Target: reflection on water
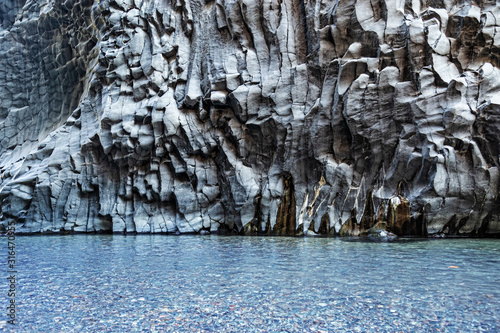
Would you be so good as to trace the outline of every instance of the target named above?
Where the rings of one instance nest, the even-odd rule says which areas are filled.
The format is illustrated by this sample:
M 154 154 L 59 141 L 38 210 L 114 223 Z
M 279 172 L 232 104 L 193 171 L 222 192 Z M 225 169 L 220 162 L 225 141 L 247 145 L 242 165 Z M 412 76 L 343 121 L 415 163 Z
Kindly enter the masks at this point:
M 500 241 L 463 239 L 423 240 L 414 239 L 391 242 L 363 242 L 330 238 L 229 237 L 213 236 L 150 236 L 77 235 L 60 237 L 17 237 L 19 281 L 18 314 L 20 331 L 63 331 L 163 332 L 222 331 L 243 332 L 366 331 L 500 331 Z M 6 292 L 1 300 L 6 304 Z

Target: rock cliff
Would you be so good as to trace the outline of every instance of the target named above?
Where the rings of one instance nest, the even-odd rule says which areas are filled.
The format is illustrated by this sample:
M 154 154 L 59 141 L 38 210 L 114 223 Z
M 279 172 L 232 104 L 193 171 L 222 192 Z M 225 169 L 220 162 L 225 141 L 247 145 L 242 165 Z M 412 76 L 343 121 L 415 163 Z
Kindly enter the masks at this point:
M 291 235 L 307 233 L 355 235 L 384 226 L 398 235 L 494 235 L 500 233 L 499 171 L 500 135 L 500 7 L 493 1 L 431 0 L 334 0 L 5 0 L 0 5 L 0 196 L 3 227 L 15 219 L 17 232 L 95 232 L 183 233 L 202 232 Z

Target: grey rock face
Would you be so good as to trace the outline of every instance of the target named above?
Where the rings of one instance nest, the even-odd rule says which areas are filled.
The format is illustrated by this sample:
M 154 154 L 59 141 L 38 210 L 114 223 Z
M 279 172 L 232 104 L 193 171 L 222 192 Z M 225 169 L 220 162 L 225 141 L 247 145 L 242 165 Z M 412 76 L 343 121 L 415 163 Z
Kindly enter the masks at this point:
M 491 235 L 500 233 L 499 193 L 500 113 L 500 9 L 495 2 L 432 1 L 220 0 L 71 0 L 61 1 L 7 0 L 0 3 L 0 191 L 2 226 L 15 219 L 18 232 L 93 231 L 168 233 L 212 232 L 258 234 L 362 234 L 379 222 L 396 234 L 450 234 Z

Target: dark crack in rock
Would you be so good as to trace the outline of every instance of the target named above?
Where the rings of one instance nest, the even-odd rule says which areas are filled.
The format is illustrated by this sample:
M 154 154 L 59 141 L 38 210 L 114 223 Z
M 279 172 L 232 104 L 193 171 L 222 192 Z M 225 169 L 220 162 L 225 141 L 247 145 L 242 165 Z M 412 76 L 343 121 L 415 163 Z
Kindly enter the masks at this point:
M 272 234 L 276 235 L 329 234 L 357 235 L 385 231 L 399 235 L 459 235 L 491 236 L 500 234 L 499 194 L 500 112 L 500 8 L 492 1 L 402 1 L 190 0 L 163 1 L 123 0 L 5 0 L 0 5 L 0 191 L 2 227 L 15 220 L 17 232 L 102 232 Z

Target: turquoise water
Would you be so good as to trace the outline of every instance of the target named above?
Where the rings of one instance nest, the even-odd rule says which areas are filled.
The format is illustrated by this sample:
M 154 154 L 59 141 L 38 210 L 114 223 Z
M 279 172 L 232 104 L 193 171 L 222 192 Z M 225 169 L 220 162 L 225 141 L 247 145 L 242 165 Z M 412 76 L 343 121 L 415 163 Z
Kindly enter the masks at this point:
M 500 332 L 500 240 L 443 239 L 439 240 L 406 240 L 391 242 L 364 242 L 335 238 L 277 238 L 271 237 L 74 235 L 70 236 L 28 236 L 16 238 L 18 281 L 16 332 L 331 332 Z M 3 331 L 12 330 L 5 311 L 0 318 Z M 7 305 L 7 284 L 0 300 Z

